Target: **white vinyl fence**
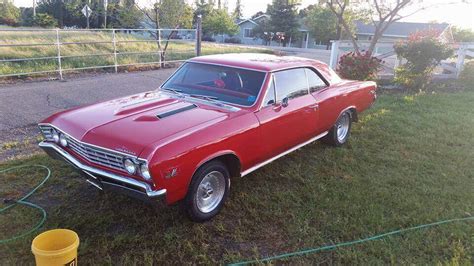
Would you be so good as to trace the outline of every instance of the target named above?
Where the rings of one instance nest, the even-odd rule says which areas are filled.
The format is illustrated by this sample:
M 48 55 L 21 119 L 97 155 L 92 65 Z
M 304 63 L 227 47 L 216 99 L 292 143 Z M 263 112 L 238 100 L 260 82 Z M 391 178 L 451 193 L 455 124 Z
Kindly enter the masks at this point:
M 434 78 L 444 79 L 445 78 L 457 78 L 462 70 L 466 57 L 474 57 L 474 43 L 462 43 L 458 44 L 452 44 L 452 48 L 456 50 L 454 58 L 447 59 L 442 61 L 435 71 Z M 403 63 L 403 60 L 398 59 L 394 51 L 394 46 L 395 42 L 386 42 L 382 41 L 377 44 L 373 55 L 383 60 L 382 69 L 379 73 L 380 78 L 386 77 L 389 78 L 394 76 L 395 70 L 399 65 Z M 353 44 L 349 41 L 333 41 L 331 47 L 330 66 L 334 69 L 336 69 L 340 57 L 344 54 L 353 50 Z M 359 41 L 360 50 L 367 50 L 370 44 L 368 41 Z
M 197 34 L 196 29 L 55 29 L 30 29 L 0 28 L 0 78 L 19 76 L 50 74 L 56 73 L 61 80 L 64 72 L 94 69 L 113 69 L 116 73 L 120 67 L 125 67 L 149 65 L 160 65 L 177 62 L 181 62 L 196 55 L 196 48 Z

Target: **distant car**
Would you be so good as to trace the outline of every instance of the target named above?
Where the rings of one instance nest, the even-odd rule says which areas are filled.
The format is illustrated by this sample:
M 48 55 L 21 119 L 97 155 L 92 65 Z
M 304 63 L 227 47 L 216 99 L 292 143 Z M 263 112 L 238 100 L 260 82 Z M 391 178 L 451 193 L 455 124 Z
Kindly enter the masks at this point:
M 47 153 L 64 159 L 86 174 L 87 181 L 99 189 L 114 189 L 142 199 L 151 200 L 162 197 L 170 204 L 183 200 L 190 218 L 199 222 L 210 219 L 220 211 L 229 193 L 231 177 L 242 177 L 275 160 L 303 146 L 321 138 L 337 147 L 348 141 L 352 122 L 357 121 L 358 114 L 370 106 L 376 98 L 376 83 L 343 80 L 324 63 L 310 59 L 260 54 L 225 54 L 198 57 L 188 60 L 157 90 L 65 111 L 53 115 L 38 124 L 46 140 L 39 144 Z

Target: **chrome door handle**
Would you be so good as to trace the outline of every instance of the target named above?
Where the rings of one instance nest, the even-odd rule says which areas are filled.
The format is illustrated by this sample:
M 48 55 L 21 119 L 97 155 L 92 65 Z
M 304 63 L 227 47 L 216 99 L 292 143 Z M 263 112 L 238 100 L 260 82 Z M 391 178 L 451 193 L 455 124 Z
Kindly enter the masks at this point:
M 308 106 L 313 109 L 319 109 L 319 104 L 314 104 L 312 105 Z

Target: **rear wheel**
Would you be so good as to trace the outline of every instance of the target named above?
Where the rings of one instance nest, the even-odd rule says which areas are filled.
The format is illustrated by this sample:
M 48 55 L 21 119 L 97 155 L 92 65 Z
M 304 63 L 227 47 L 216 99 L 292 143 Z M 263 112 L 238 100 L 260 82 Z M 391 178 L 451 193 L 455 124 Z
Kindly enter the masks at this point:
M 210 219 L 219 213 L 222 208 L 229 191 L 230 183 L 230 175 L 225 165 L 219 161 L 212 161 L 202 166 L 195 174 L 191 182 L 185 201 L 185 206 L 190 219 L 197 222 L 203 222 Z
M 350 135 L 350 131 L 352 122 L 351 115 L 349 111 L 345 111 L 338 119 L 327 135 L 325 136 L 324 141 L 329 144 L 336 146 L 341 146 L 347 142 Z

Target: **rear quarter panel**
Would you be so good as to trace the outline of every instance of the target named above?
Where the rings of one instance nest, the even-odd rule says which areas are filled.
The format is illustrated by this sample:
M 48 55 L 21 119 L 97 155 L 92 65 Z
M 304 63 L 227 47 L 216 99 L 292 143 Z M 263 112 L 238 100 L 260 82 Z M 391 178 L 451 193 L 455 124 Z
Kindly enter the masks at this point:
M 328 87 L 312 93 L 313 96 L 319 104 L 320 116 L 320 126 L 317 128 L 321 131 L 329 130 L 335 123 L 342 112 L 351 108 L 355 108 L 358 114 L 367 109 L 374 102 L 375 98 L 376 83 L 369 81 L 364 82 L 360 81 L 355 81 L 343 80 L 340 82 L 332 85 Z

